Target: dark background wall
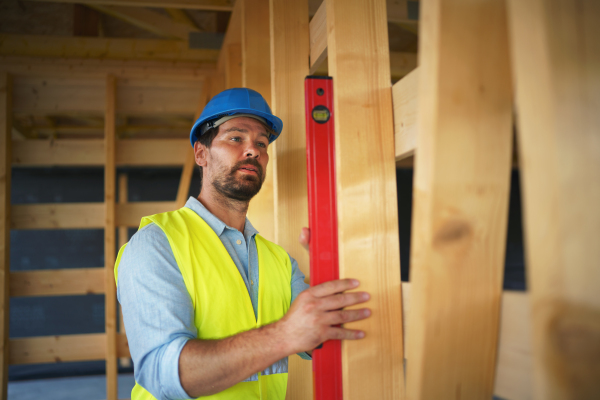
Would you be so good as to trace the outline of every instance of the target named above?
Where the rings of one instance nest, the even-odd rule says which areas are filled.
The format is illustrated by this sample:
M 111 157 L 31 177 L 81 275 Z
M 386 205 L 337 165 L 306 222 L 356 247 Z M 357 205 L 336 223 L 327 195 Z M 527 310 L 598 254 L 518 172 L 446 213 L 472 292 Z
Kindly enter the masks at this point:
M 104 295 L 99 295 L 11 298 L 10 309 L 10 334 L 11 338 L 38 336 L 95 333 L 104 333 Z M 11 230 L 11 270 L 16 271 L 42 269 L 104 267 L 103 230 Z M 103 202 L 104 197 L 103 168 L 22 168 L 13 170 L 12 181 L 12 204 L 88 202 Z M 129 201 L 171 201 L 175 199 L 181 172 L 181 168 L 119 169 L 117 173 L 128 173 Z M 513 171 L 512 175 L 504 289 L 524 290 L 525 286 L 519 182 L 519 171 Z M 9 366 L 9 380 L 15 380 L 95 374 L 104 374 L 105 361 Z M 407 281 L 409 276 L 410 237 L 413 169 L 397 169 L 397 176 L 402 280 Z M 190 189 L 190 195 L 197 196 L 199 187 L 199 177 L 196 169 Z M 121 368 L 122 372 L 130 372 L 132 368 Z M 131 236 L 136 230 L 130 229 Z

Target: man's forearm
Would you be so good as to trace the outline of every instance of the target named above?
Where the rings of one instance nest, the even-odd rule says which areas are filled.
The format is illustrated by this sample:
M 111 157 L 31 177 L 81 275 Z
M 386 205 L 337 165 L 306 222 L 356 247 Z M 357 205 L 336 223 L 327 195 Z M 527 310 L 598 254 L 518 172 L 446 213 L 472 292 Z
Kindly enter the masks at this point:
M 260 328 L 241 333 L 231 337 L 219 340 L 189 340 L 182 350 L 179 360 L 179 375 L 182 387 L 191 397 L 205 396 L 217 393 L 230 387 L 256 373 L 265 369 L 279 360 L 293 353 L 288 345 L 283 327 L 278 322 Z

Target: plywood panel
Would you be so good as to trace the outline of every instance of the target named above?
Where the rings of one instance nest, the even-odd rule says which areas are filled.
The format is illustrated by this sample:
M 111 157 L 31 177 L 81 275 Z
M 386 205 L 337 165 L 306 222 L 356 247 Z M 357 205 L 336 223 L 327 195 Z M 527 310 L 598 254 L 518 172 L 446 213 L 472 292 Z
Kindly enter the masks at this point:
M 76 269 L 59 269 L 32 271 L 10 272 L 10 297 L 38 296 L 74 295 L 95 294 L 100 294 L 104 293 L 104 270 L 101 268 L 80 268 Z
M 242 8 L 241 13 L 241 39 L 242 71 L 242 86 L 255 90 L 263 96 L 269 105 L 271 104 L 271 75 L 270 34 L 269 25 L 265 23 L 269 18 L 269 0 L 240 0 Z M 272 143 L 268 149 L 270 160 L 265 170 L 266 178 L 259 193 L 251 200 L 248 211 L 248 217 L 252 223 L 258 230 L 262 236 L 270 240 L 274 240 L 274 206 L 273 183 L 274 146 Z
M 342 342 L 343 390 L 345 399 L 398 399 L 404 393 L 404 383 L 401 292 L 394 147 L 393 115 L 386 10 L 385 0 L 367 2 L 356 0 L 347 1 L 327 0 L 328 61 L 330 74 L 333 78 L 336 149 L 336 182 L 337 186 L 340 278 L 356 278 L 362 283 L 360 289 L 371 293 L 371 300 L 365 305 L 373 311 L 369 319 L 345 325 L 366 331 L 366 339 Z
M 0 161 L 0 206 L 0 331 L 0 398 L 6 398 L 7 393 L 8 371 L 9 312 L 9 282 L 10 258 L 11 194 L 11 153 L 12 141 L 11 137 L 12 123 L 12 78 L 6 73 L 0 73 Z
M 104 359 L 106 351 L 106 334 L 84 334 L 80 335 L 69 335 L 10 339 L 10 364 L 12 365 L 77 361 L 98 360 Z
M 304 77 L 308 75 L 309 45 L 308 1 L 270 0 L 271 72 L 271 103 L 274 114 L 280 117 L 284 123 L 283 132 L 275 143 L 274 184 L 275 230 L 275 242 L 282 246 L 296 259 L 301 270 L 309 278 L 309 263 L 308 252 L 299 245 L 298 236 L 302 227 L 308 226 L 308 212 L 306 166 L 306 139 L 304 105 Z M 303 360 L 296 355 L 289 358 L 290 366 L 287 399 L 294 400 L 312 399 L 313 395 L 311 363 Z
M 418 131 L 414 187 L 414 206 L 411 239 L 411 311 L 407 341 L 407 399 L 455 398 L 480 399 L 492 398 L 496 365 L 497 342 L 504 262 L 511 163 L 512 123 L 512 98 L 504 0 L 480 2 L 460 1 L 449 2 L 435 0 L 422 3 L 418 83 Z
M 510 0 L 509 5 L 513 69 L 515 81 L 518 122 L 518 139 L 524 207 L 526 261 L 532 308 L 534 359 L 534 399 L 600 399 L 600 272 L 600 207 L 600 112 L 600 3 L 596 1 L 545 1 L 537 0 L 522 2 Z

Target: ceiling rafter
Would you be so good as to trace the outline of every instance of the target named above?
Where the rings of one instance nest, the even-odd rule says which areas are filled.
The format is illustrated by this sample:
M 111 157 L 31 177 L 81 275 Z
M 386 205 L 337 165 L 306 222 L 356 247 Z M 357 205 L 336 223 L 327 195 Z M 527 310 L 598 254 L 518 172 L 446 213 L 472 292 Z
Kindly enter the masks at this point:
M 165 8 L 195 9 L 199 10 L 218 11 L 232 11 L 234 2 L 233 0 L 28 0 L 31 1 L 69 3 L 74 3 L 88 5 L 99 5 L 122 6 L 144 7 Z

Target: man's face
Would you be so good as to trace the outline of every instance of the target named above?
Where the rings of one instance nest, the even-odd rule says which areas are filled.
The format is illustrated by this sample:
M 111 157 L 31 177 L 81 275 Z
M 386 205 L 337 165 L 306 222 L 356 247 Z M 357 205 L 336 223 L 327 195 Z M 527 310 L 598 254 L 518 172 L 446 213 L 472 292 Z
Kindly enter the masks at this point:
M 203 185 L 212 185 L 216 191 L 232 199 L 242 201 L 248 201 L 258 193 L 266 176 L 266 168 L 268 161 L 267 149 L 269 142 L 269 133 L 264 125 L 255 119 L 247 117 L 238 117 L 225 122 L 218 127 L 219 131 L 208 150 L 198 143 L 195 145 L 196 157 L 198 162 L 199 150 L 205 158 L 205 165 L 199 163 L 203 168 Z

